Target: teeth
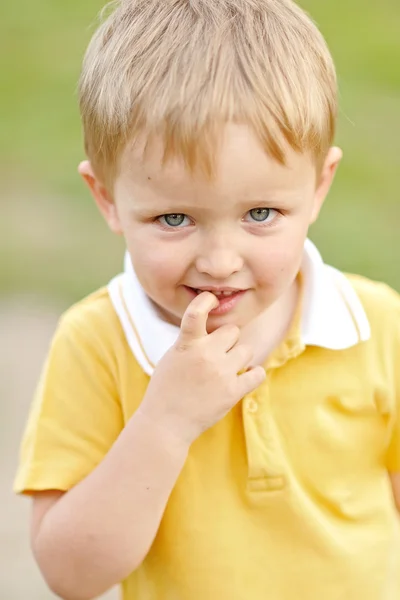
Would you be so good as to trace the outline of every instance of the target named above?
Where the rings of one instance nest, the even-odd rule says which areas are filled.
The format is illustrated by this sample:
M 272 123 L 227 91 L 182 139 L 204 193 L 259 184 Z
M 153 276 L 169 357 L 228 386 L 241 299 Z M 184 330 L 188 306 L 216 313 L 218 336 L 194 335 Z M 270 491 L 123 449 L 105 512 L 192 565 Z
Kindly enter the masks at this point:
M 236 293 L 235 291 L 214 291 L 208 290 L 216 296 L 218 297 L 225 296 L 223 297 L 230 296 Z M 195 289 L 196 293 L 199 294 L 206 290 L 201 290 Z

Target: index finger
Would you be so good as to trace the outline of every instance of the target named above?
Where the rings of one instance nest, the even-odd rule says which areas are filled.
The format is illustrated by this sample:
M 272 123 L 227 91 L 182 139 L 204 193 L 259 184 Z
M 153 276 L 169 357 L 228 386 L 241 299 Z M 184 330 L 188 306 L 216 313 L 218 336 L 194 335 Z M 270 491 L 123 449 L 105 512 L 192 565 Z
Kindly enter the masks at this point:
M 206 325 L 208 316 L 211 310 L 217 307 L 219 303 L 215 295 L 210 292 L 203 292 L 193 299 L 187 308 L 182 318 L 181 325 L 180 340 L 186 342 L 192 341 L 195 339 L 201 338 L 207 335 Z

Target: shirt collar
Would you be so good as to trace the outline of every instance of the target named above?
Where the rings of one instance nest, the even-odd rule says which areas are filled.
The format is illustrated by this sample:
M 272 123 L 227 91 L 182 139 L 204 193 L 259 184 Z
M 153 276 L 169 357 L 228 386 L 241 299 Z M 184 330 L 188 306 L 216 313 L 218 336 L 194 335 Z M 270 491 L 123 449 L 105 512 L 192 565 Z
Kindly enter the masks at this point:
M 302 319 L 302 340 L 304 345 L 321 347 L 333 350 L 344 350 L 370 338 L 371 331 L 367 316 L 360 300 L 354 288 L 347 277 L 336 269 L 323 263 L 321 256 L 314 244 L 308 239 L 305 244 L 304 256 L 301 270 L 304 282 L 304 301 Z
M 302 341 L 305 346 L 317 346 L 332 350 L 344 350 L 370 338 L 369 322 L 361 302 L 347 277 L 332 267 L 325 265 L 317 249 L 310 240 L 306 240 L 301 270 L 304 290 L 301 330 Z M 129 345 L 138 362 L 148 375 L 152 374 L 156 365 L 169 348 L 174 344 L 179 334 L 179 327 L 169 324 L 163 320 L 141 286 L 132 266 L 129 254 L 125 253 L 125 271 L 110 281 L 108 288 L 110 297 L 123 329 Z

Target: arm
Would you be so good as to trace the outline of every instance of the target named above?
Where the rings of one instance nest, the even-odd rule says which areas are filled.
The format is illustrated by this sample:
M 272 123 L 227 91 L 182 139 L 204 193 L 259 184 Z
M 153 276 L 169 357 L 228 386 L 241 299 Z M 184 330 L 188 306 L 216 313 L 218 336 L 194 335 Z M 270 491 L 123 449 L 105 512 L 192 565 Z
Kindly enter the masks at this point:
M 36 560 L 50 588 L 57 594 L 67 600 L 88 600 L 100 594 L 129 575 L 144 559 L 154 539 L 168 499 L 185 461 L 188 447 L 171 435 L 159 428 L 142 414 L 135 414 L 103 462 L 85 479 L 64 495 L 59 492 L 38 494 L 34 500 L 32 531 L 32 546 Z
M 171 492 L 183 467 L 191 443 L 203 432 L 225 416 L 240 399 L 259 385 L 265 378 L 265 371 L 259 366 L 243 372 L 252 359 L 252 350 L 238 343 L 239 328 L 226 326 L 208 335 L 206 329 L 207 315 L 217 302 L 214 295 L 206 293 L 196 297 L 183 317 L 178 341 L 161 360 L 151 379 L 140 407 L 98 465 L 68 492 L 61 496 L 55 492 L 37 497 L 35 501 L 32 540 L 35 557 L 50 587 L 66 600 L 89 600 L 125 578 L 141 564 L 151 547 Z M 51 390 L 56 394 L 61 384 L 58 377 Z M 70 392 L 63 400 L 64 410 L 69 404 Z M 106 397 L 97 407 L 110 407 Z M 52 454 L 46 453 L 44 461 L 52 460 Z M 81 381 L 83 386 L 87 378 L 85 369 Z M 82 442 L 83 430 L 78 439 Z

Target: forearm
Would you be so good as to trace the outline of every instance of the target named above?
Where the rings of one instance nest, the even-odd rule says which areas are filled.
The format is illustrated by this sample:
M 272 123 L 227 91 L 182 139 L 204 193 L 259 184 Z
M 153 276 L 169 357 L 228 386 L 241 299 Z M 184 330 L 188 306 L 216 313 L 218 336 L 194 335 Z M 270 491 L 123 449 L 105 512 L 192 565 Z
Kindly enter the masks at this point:
M 61 498 L 47 513 L 33 542 L 35 555 L 43 574 L 54 591 L 64 597 L 79 600 L 93 598 L 123 579 L 139 566 L 147 554 L 156 534 L 170 494 L 183 467 L 188 448 L 140 414 L 136 414 L 131 420 L 103 462 L 84 480 Z

